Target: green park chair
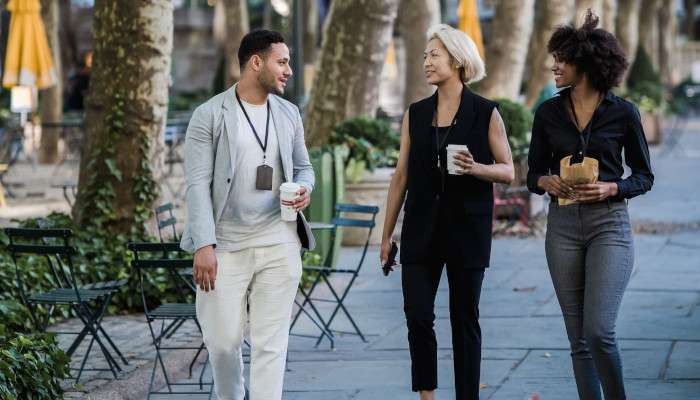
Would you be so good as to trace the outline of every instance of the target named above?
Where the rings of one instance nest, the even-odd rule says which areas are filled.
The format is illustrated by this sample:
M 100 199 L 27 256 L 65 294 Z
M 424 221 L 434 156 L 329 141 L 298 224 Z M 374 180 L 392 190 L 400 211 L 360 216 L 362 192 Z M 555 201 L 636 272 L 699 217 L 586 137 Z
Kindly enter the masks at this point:
M 84 371 L 110 371 L 116 379 L 117 373 L 123 371 L 106 345 L 115 352 L 125 365 L 129 365 L 127 361 L 101 325 L 104 315 L 113 296 L 120 287 L 119 281 L 98 282 L 81 285 L 76 277 L 73 258 L 77 253 L 77 249 L 69 244 L 73 233 L 68 229 L 36 229 L 4 228 L 9 240 L 7 247 L 16 269 L 16 282 L 22 302 L 29 310 L 38 329 L 45 331 L 53 314 L 57 307 L 67 307 L 79 318 L 84 328 L 78 332 L 54 332 L 58 334 L 77 334 L 66 353 L 70 358 L 88 334 L 92 337 L 81 362 L 75 379 L 78 383 Z M 110 369 L 85 368 L 95 342 L 98 345 Z M 31 262 L 43 262 L 48 273 L 37 277 L 31 276 L 31 282 L 22 267 Z M 45 290 L 31 290 L 38 286 L 48 288 Z M 39 306 L 46 307 L 46 312 L 40 313 Z M 42 285 L 37 285 L 35 279 L 42 279 Z
M 172 327 L 174 322 L 179 324 L 183 321 L 192 321 L 201 333 L 201 328 L 197 320 L 195 304 L 184 300 L 176 302 L 165 302 L 154 308 L 149 303 L 146 297 L 147 287 L 163 280 L 172 282 L 172 278 L 180 270 L 184 268 L 191 268 L 193 260 L 185 257 L 177 242 L 165 242 L 163 243 L 129 243 L 128 248 L 134 253 L 134 258 L 131 264 L 139 282 L 141 297 L 147 322 L 153 341 L 156 353 L 149 384 L 148 399 L 153 395 L 175 394 L 203 394 L 202 389 L 204 385 L 211 387 L 212 383 L 204 383 L 203 379 L 206 363 L 200 374 L 199 381 L 199 391 L 183 392 L 179 391 L 173 392 L 173 386 L 191 386 L 196 384 L 190 383 L 176 383 L 172 381 L 167 372 L 163 358 L 162 351 L 181 350 L 197 350 L 197 357 L 204 347 L 200 345 L 196 347 L 177 345 L 169 343 L 169 335 L 166 327 Z M 155 375 L 159 365 L 167 387 L 167 393 L 154 390 Z M 190 375 L 196 357 L 190 365 Z
M 356 266 L 345 268 L 328 264 L 338 257 L 336 251 L 329 251 L 322 266 L 303 266 L 304 270 L 314 276 L 312 283 L 307 291 L 303 286 L 299 289 L 304 299 L 294 317 L 292 321 L 291 328 L 296 323 L 302 311 L 308 304 L 318 321 L 322 324 L 324 329 L 317 338 L 316 347 L 320 344 L 324 337 L 328 337 L 332 342 L 333 332 L 357 335 L 366 343 L 367 340 L 344 303 L 354 283 L 358 276 L 366 256 L 372 231 L 375 226 L 375 218 L 379 210 L 377 206 L 346 204 L 341 203 L 335 205 L 335 217 L 332 222 L 335 228 L 331 230 L 332 244 L 335 240 L 335 232 L 342 227 L 367 229 L 367 237 L 360 257 Z M 354 331 L 344 332 L 332 329 L 332 325 L 337 315 L 342 311 L 352 325 Z M 324 318 L 317 305 L 320 301 L 333 304 L 333 309 L 329 317 Z M 332 283 L 334 275 L 342 275 L 351 277 L 345 284 L 342 290 L 337 290 L 337 283 Z M 329 290 L 330 298 L 322 298 L 312 296 L 321 283 Z M 343 215 L 346 213 L 352 213 L 366 218 L 351 218 Z M 341 247 L 332 246 L 332 249 Z

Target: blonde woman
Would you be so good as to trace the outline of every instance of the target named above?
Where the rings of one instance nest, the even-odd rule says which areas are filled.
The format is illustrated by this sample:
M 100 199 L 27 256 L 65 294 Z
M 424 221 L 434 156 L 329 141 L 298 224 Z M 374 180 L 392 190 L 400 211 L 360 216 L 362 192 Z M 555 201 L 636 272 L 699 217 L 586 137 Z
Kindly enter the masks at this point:
M 402 282 L 412 368 L 412 389 L 420 394 L 420 400 L 434 400 L 437 386 L 437 345 L 434 330 L 434 302 L 443 268 L 446 264 L 449 285 L 456 396 L 457 400 L 478 399 L 481 353 L 481 336 L 478 306 L 484 272 L 490 261 L 493 197 L 493 182 L 510 183 L 514 175 L 512 159 L 503 122 L 497 110 L 497 104 L 472 93 L 467 85 L 485 77 L 484 64 L 473 41 L 464 33 L 444 24 L 430 28 L 423 62 L 426 80 L 437 88 L 434 95 L 410 105 L 403 119 L 399 161 L 389 189 L 380 258 L 383 265 L 388 258 L 391 246 L 390 241 L 401 206 L 406 198 L 401 244 Z M 459 151 L 453 160 L 448 158 L 446 148 L 450 145 L 462 145 L 469 149 Z

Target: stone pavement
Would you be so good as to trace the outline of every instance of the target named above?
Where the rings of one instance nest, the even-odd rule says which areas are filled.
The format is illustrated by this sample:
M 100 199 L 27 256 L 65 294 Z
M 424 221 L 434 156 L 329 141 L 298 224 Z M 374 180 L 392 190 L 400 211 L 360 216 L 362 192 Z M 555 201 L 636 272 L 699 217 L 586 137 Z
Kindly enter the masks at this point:
M 700 121 L 694 121 L 673 151 L 655 148 L 652 152 L 656 183 L 652 192 L 629 203 L 636 230 L 645 231 L 652 224 L 654 234 L 638 234 L 635 238 L 635 270 L 624 298 L 617 328 L 622 354 L 629 398 L 635 400 L 700 399 L 700 230 L 692 230 L 700 221 L 700 175 L 696 172 L 700 161 Z M 492 266 L 486 273 L 481 301 L 481 323 L 483 334 L 482 399 L 501 400 L 522 400 L 537 392 L 543 400 L 577 399 L 564 325 L 545 263 L 543 237 L 525 239 L 504 238 L 493 241 Z M 347 305 L 368 337 L 368 344 L 348 335 L 336 337 L 336 350 L 330 350 L 326 340 L 316 349 L 312 339 L 297 337 L 290 338 L 288 370 L 285 383 L 284 400 L 401 400 L 418 398 L 410 390 L 410 366 L 403 312 L 399 272 L 384 278 L 377 269 L 377 248 L 372 248 L 361 275 L 348 298 Z M 141 316 L 109 317 L 106 324 L 121 347 L 128 350 L 133 366 L 116 381 L 102 374 L 90 375 L 82 389 L 70 393 L 70 397 L 97 399 L 143 399 L 153 356 L 146 327 Z M 436 301 L 436 327 L 439 349 L 439 382 L 438 399 L 454 399 L 447 285 L 443 282 Z M 193 352 L 167 358 L 183 383 L 189 381 L 185 370 Z M 345 248 L 341 255 L 341 264 L 352 265 L 359 255 L 357 249 Z M 199 343 L 196 331 L 191 327 L 180 332 L 177 339 Z M 314 332 L 313 326 L 303 317 L 295 332 Z M 182 399 L 209 398 L 205 393 L 201 396 L 165 395 L 156 398 Z M 336 328 L 349 329 L 347 321 L 340 315 Z

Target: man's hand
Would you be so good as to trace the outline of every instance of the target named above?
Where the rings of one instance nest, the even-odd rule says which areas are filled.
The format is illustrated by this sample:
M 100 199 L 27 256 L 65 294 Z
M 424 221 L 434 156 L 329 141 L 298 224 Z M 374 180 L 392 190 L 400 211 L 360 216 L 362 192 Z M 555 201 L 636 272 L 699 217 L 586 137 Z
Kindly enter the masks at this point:
M 598 202 L 617 195 L 619 191 L 618 185 L 613 182 L 596 182 L 598 183 L 577 185 L 574 188 L 576 192 L 576 200 L 583 203 Z
M 215 283 L 218 267 L 214 247 L 210 245 L 201 248 L 196 251 L 194 257 L 193 277 L 196 285 L 206 292 L 208 292 L 215 289 Z
M 572 200 L 579 200 L 575 197 L 576 193 L 573 187 L 568 184 L 557 175 L 551 175 L 547 176 L 541 176 L 538 181 L 538 186 L 547 192 L 551 195 L 561 198 Z
M 297 212 L 301 212 L 302 211 L 309 206 L 310 202 L 310 194 L 307 189 L 307 188 L 302 186 L 298 192 L 296 199 L 292 201 L 288 201 L 282 200 L 282 204 L 286 206 L 290 206 L 294 207 Z

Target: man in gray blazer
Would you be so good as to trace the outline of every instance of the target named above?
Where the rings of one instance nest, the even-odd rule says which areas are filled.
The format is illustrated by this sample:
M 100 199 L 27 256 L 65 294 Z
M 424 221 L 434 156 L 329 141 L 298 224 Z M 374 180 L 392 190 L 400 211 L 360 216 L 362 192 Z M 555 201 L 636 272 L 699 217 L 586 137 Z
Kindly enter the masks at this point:
M 246 321 L 250 324 L 251 359 L 250 392 L 252 400 L 281 400 L 291 312 L 302 270 L 300 248 L 314 249 L 314 238 L 301 211 L 308 206 L 314 183 L 314 174 L 305 144 L 302 121 L 297 107 L 279 97 L 292 73 L 289 63 L 289 50 L 280 33 L 258 29 L 243 37 L 238 55 L 242 73 L 240 81 L 230 89 L 212 98 L 195 110 L 186 133 L 185 157 L 187 220 L 181 243 L 183 249 L 195 253 L 193 274 L 197 285 L 196 308 L 213 370 L 216 398 L 220 400 L 242 400 L 244 396 L 243 365 L 241 349 Z M 293 207 L 297 212 L 296 222 L 281 219 L 280 186 L 284 181 L 300 184 L 296 199 L 282 202 L 282 206 Z

